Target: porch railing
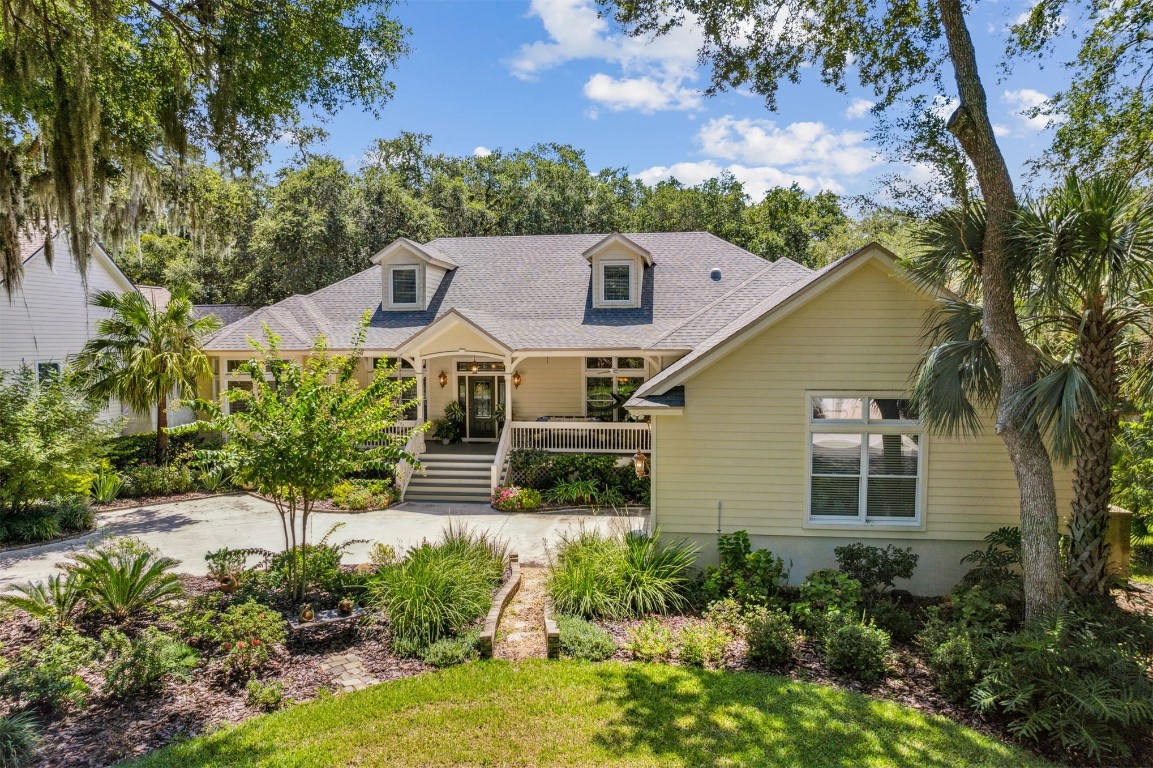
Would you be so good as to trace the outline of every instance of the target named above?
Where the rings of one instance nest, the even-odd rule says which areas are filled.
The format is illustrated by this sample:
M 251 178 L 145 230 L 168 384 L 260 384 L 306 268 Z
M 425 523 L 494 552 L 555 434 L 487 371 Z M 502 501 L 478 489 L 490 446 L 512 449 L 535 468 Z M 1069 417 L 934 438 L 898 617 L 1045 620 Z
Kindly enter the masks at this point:
M 399 495 L 400 501 L 404 500 L 407 489 L 416 467 L 405 460 L 401 460 L 396 466 L 395 477 L 395 482 Z M 419 460 L 420 455 L 425 451 L 425 431 L 422 430 L 410 437 L 405 446 L 405 451 L 410 455 Z
M 495 457 L 490 470 L 490 489 L 501 485 L 511 446 L 512 427 L 514 422 L 506 422 L 503 426 Z
M 505 426 L 510 437 L 509 446 L 510 450 L 530 449 L 565 453 L 604 453 L 629 454 L 651 451 L 651 435 L 649 424 L 644 422 L 603 422 L 581 421 L 529 422 L 514 421 Z

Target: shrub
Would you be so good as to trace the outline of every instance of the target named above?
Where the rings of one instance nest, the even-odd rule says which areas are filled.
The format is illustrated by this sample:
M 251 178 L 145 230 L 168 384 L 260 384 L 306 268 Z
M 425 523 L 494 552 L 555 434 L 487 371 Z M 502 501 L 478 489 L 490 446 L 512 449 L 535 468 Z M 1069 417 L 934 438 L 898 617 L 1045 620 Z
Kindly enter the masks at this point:
M 181 596 L 183 592 L 179 579 L 172 571 L 179 562 L 148 549 L 140 549 L 135 545 L 112 545 L 73 555 L 73 562 L 66 567 L 76 578 L 90 607 L 118 622 L 122 622 L 141 613 L 167 605 Z
M 986 663 L 980 641 L 975 639 L 962 628 L 956 628 L 945 637 L 944 641 L 928 649 L 928 662 L 938 688 L 947 699 L 958 704 L 970 703 L 974 688 L 982 674 Z
M 651 536 L 633 533 L 620 535 L 606 534 L 581 527 L 575 534 L 563 533 L 556 557 L 551 564 L 547 589 L 559 613 L 587 617 L 619 618 L 666 612 L 687 605 L 685 594 L 690 584 L 690 572 L 696 556 L 696 548 L 683 541 L 663 542 L 658 531 Z
M 723 664 L 727 647 L 731 637 L 724 629 L 707 621 L 691 620 L 682 629 L 676 638 L 677 657 L 681 663 L 691 666 L 706 668 L 717 668 Z
M 831 569 L 824 569 L 812 572 L 800 586 L 799 599 L 792 606 L 792 613 L 802 627 L 818 636 L 822 636 L 827 628 L 827 616 L 830 611 L 840 611 L 846 613 L 856 612 L 861 604 L 862 596 L 860 583 L 842 572 Z
M 122 470 L 142 463 L 156 465 L 161 464 L 155 433 L 139 433 L 139 434 L 116 436 L 107 442 L 108 458 L 115 470 Z M 219 439 L 197 432 L 175 433 L 169 436 L 169 456 L 184 456 L 197 449 L 211 447 L 219 443 Z
M 357 511 L 372 509 L 381 509 L 390 505 L 393 500 L 393 491 L 391 486 L 388 482 L 380 480 L 364 480 L 354 479 L 344 481 L 333 488 L 331 499 L 334 504 L 340 508 Z
M 373 602 L 386 610 L 395 638 L 404 638 L 430 645 L 443 637 L 454 634 L 485 615 L 491 606 L 492 593 L 503 577 L 507 545 L 484 535 L 471 533 L 467 529 L 448 527 L 437 545 L 424 543 L 409 550 L 404 560 L 383 570 L 374 585 Z
M 14 702 L 46 712 L 60 711 L 71 705 L 83 704 L 89 693 L 89 687 L 78 673 L 95 659 L 99 650 L 97 643 L 67 628 L 52 634 L 39 646 L 30 646 L 23 649 L 11 665 L 0 674 L 0 695 Z
M 788 574 L 782 559 L 774 555 L 768 550 L 753 550 L 747 532 L 742 530 L 718 537 L 719 566 L 711 566 L 705 570 L 704 592 L 712 600 L 732 596 L 742 603 L 765 603 L 777 595 L 781 586 L 787 582 Z
M 378 571 L 393 565 L 397 562 L 397 555 L 394 547 L 377 541 L 372 547 L 369 554 L 369 560 L 373 567 Z
M 227 672 L 237 675 L 249 675 L 266 667 L 270 661 L 275 646 L 286 641 L 286 623 L 280 613 L 251 600 L 233 604 L 222 612 L 194 602 L 176 620 L 183 636 L 192 644 L 204 648 L 217 648 L 225 652 L 224 667 Z
M 832 670 L 853 675 L 861 681 L 870 682 L 881 679 L 887 674 L 887 659 L 890 649 L 890 637 L 885 631 L 877 628 L 870 623 L 848 622 L 830 629 L 825 644 L 826 661 Z
M 186 493 L 194 489 L 196 484 L 192 469 L 186 463 L 174 462 L 168 465 L 146 464 L 139 464 L 127 467 L 123 470 L 124 484 L 122 495 L 131 498 L 172 495 Z
M 480 633 L 473 632 L 450 638 L 443 638 L 432 643 L 421 651 L 420 656 L 424 662 L 434 667 L 441 668 L 462 664 L 478 658 L 477 643 Z
M 41 739 L 39 725 L 32 712 L 20 712 L 0 717 L 0 768 L 20 768 L 30 762 L 39 746 Z
M 600 497 L 599 485 L 594 481 L 577 478 L 572 480 L 559 482 L 545 493 L 545 497 L 550 503 L 564 505 L 572 504 L 577 505 L 585 505 L 597 503 Z
M 190 670 L 196 666 L 199 660 L 195 651 L 172 636 L 150 626 L 132 640 L 117 629 L 108 629 L 100 636 L 106 655 L 106 666 L 104 670 L 105 694 L 109 699 L 122 699 L 155 689 L 164 679 L 171 676 L 184 680 L 190 679 Z
M 390 648 L 393 654 L 402 658 L 420 658 L 428 644 L 416 638 L 402 637 L 394 635 L 391 637 Z
M 86 499 L 79 495 L 57 496 L 53 501 L 60 526 L 66 532 L 81 532 L 90 530 L 95 527 L 95 515 Z
M 961 559 L 961 563 L 975 566 L 962 578 L 961 587 L 980 586 L 992 602 L 1006 606 L 1012 615 L 1023 618 L 1024 606 L 1023 580 L 1020 569 L 1021 547 L 1021 534 L 1018 527 L 1001 527 L 985 537 L 986 546 L 985 550 L 976 550 Z
M 524 511 L 533 511 L 539 508 L 542 502 L 541 493 L 534 489 L 510 485 L 508 486 L 499 486 L 493 489 L 490 499 L 492 506 L 496 509 L 507 512 Z
M 617 646 L 611 635 L 599 626 L 579 617 L 561 615 L 556 618 L 561 654 L 571 658 L 592 661 L 602 661 L 610 657 L 616 650 Z
M 123 480 L 114 472 L 110 470 L 102 470 L 96 474 L 92 481 L 91 488 L 92 496 L 97 503 L 108 503 L 115 500 L 124 486 Z
M 652 662 L 666 662 L 672 657 L 676 645 L 673 632 L 654 617 L 649 617 L 639 624 L 629 629 L 625 647 L 637 660 Z
M 223 548 L 205 554 L 205 560 L 207 564 L 208 576 L 218 581 L 222 581 L 229 576 L 237 577 L 245 570 L 251 550 Z
M 893 640 L 902 643 L 906 643 L 914 639 L 921 627 L 914 606 L 903 606 L 885 596 L 875 598 L 866 611 L 866 615 L 878 626 L 888 632 Z
M 898 548 L 891 544 L 883 548 L 856 542 L 851 544 L 838 547 L 834 550 L 840 570 L 860 582 L 862 589 L 867 593 L 882 593 L 893 587 L 896 578 L 911 579 L 920 557 L 910 548 Z
M 706 620 L 721 628 L 733 637 L 744 635 L 746 629 L 745 620 L 745 610 L 735 598 L 725 598 L 710 603 L 703 616 Z
M 1024 616 L 1005 603 L 997 602 L 987 589 L 980 585 L 966 586 L 960 585 L 954 589 L 951 598 L 951 604 L 959 621 L 973 630 L 985 635 L 991 635 L 1017 625 Z M 1023 611 L 1023 602 L 1018 607 Z
M 798 639 L 797 634 L 793 627 L 788 614 L 781 610 L 764 606 L 750 606 L 744 613 L 745 638 L 748 646 L 748 656 L 751 661 L 774 667 L 784 667 L 793 661 Z
M 1004 716 L 1010 731 L 1028 741 L 1059 745 L 1063 751 L 1082 755 L 1097 761 L 1129 756 L 1133 743 L 1153 727 L 1153 682 L 1148 657 L 1150 628 L 1146 617 L 1141 625 L 1117 610 L 1097 614 L 1084 608 L 1064 607 L 1029 619 L 1019 632 L 999 636 L 993 651 L 993 660 L 973 695 L 981 709 Z
M 270 712 L 282 709 L 285 703 L 284 686 L 280 681 L 263 683 L 253 677 L 246 685 L 246 700 L 249 706 L 264 712 Z
M 69 626 L 82 606 L 83 594 L 78 585 L 76 577 L 70 571 L 65 573 L 51 576 L 44 582 L 19 585 L 10 588 L 16 591 L 0 595 L 0 602 L 23 610 L 44 625 L 56 628 Z
M 5 539 L 19 543 L 34 543 L 48 541 L 57 538 L 61 535 L 62 530 L 56 510 L 45 504 L 38 504 L 27 508 L 23 512 L 13 515 L 9 515 L 4 521 Z

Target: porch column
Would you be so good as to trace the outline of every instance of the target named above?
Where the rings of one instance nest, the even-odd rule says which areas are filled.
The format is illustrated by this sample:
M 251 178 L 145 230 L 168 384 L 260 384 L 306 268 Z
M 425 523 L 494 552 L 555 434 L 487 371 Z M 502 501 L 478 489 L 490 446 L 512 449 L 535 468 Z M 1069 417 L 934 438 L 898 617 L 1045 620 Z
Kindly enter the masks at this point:
M 506 396 L 505 407 L 505 423 L 513 421 L 513 393 L 515 388 L 512 382 L 512 377 L 515 365 L 510 357 L 505 357 L 505 392 Z
M 424 359 L 418 355 L 412 359 L 414 369 L 416 372 L 416 381 L 415 394 L 418 400 L 417 417 L 418 424 L 423 423 L 425 419 L 426 409 L 424 400 L 425 382 Z

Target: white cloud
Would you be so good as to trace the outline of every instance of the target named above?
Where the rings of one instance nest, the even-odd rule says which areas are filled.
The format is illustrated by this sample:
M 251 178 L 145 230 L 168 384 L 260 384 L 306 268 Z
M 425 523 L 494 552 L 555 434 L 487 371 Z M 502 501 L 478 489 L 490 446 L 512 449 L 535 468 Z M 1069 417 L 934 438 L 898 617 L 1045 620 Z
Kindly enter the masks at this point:
M 482 145 L 476 147 L 473 151 L 473 156 L 478 157 L 486 157 L 492 154 L 492 151 L 488 148 Z
M 1045 129 L 1050 121 L 1050 117 L 1045 115 L 1039 115 L 1031 117 L 1026 114 L 1029 110 L 1042 105 L 1049 98 L 1046 94 L 1030 88 L 1014 89 L 1005 90 L 1002 96 L 1002 101 L 1010 105 L 1018 119 L 1029 129 L 1033 131 L 1040 131 Z
M 845 111 L 845 117 L 849 119 L 858 119 L 866 116 L 875 104 L 875 103 L 869 100 L 861 98 L 856 98 Z
M 637 173 L 636 177 L 650 185 L 672 177 L 684 184 L 692 186 L 718 176 L 726 170 L 741 182 L 745 191 L 755 201 L 759 201 L 769 189 L 779 186 L 789 186 L 795 182 L 808 192 L 815 193 L 824 190 L 843 192 L 844 188 L 836 180 L 793 173 L 770 166 L 751 167 L 740 164 L 723 166 L 711 160 L 695 162 L 682 162 L 667 166 L 654 166 Z
M 1012 130 L 1010 126 L 998 123 L 993 123 L 993 130 L 996 137 L 1000 138 L 1007 137 L 1012 135 Z
M 635 110 L 648 114 L 658 111 L 695 109 L 701 105 L 701 92 L 682 87 L 679 78 L 672 78 L 660 81 L 648 76 L 617 79 L 601 72 L 592 76 L 584 87 L 584 93 L 587 98 L 614 111 Z
M 801 173 L 817 175 L 857 175 L 876 167 L 878 163 L 873 151 L 866 146 L 867 134 L 859 131 L 836 131 L 820 122 L 795 122 L 781 128 L 775 121 L 724 116 L 710 120 L 700 129 L 697 138 L 705 155 L 752 164 L 785 167 Z

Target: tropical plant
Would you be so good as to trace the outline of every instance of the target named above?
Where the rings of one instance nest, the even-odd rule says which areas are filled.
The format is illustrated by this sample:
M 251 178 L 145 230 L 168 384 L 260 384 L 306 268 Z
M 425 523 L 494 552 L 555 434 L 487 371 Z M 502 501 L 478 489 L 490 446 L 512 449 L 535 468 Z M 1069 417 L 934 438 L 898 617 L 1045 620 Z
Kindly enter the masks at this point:
M 78 373 L 85 378 L 89 393 L 99 399 L 116 398 L 140 413 L 156 409 L 157 452 L 163 461 L 167 458 L 168 397 L 175 392 L 184 397 L 195 395 L 198 377 L 211 375 L 211 365 L 201 346 L 205 336 L 220 327 L 220 320 L 213 315 L 195 317 L 191 299 L 186 288 L 173 288 L 170 302 L 163 308 L 157 307 L 142 294 L 135 291 L 120 294 L 110 291 L 101 291 L 92 296 L 91 305 L 108 311 L 111 315 L 98 321 L 95 335 L 77 357 Z
M 11 589 L 16 591 L 0 595 L 0 602 L 24 611 L 45 625 L 58 628 L 69 626 L 80 610 L 83 604 L 83 592 L 74 573 L 67 572 L 51 575 L 43 582 L 15 585 Z
M 285 589 L 294 600 L 302 600 L 310 580 L 308 540 L 311 515 L 317 502 L 331 497 L 332 490 L 347 477 L 366 470 L 391 467 L 401 460 L 419 463 L 403 449 L 412 435 L 426 428 L 422 425 L 401 436 L 386 430 L 403 414 L 402 396 L 412 384 L 412 379 L 397 379 L 385 368 L 377 368 L 370 383 L 362 387 L 357 379 L 368 320 L 367 312 L 354 336 L 348 356 L 329 354 L 324 337 L 318 338 L 303 364 L 279 359 L 279 338 L 269 330 L 266 345 L 252 342 L 258 355 L 240 365 L 239 371 L 251 377 L 252 391 L 233 389 L 224 394 L 232 403 L 245 405 L 225 413 L 218 403 L 197 400 L 195 407 L 206 419 L 183 429 L 216 432 L 228 439 L 221 448 L 198 451 L 198 458 L 211 459 L 235 469 L 238 484 L 250 486 L 273 502 L 280 518 L 287 561 Z
M 577 479 L 560 482 L 545 493 L 545 497 L 550 503 L 559 504 L 592 504 L 598 502 L 600 495 L 600 491 L 596 482 L 592 480 Z
M 94 500 L 99 503 L 108 503 L 116 499 L 124 484 L 122 479 L 114 472 L 109 470 L 102 470 L 96 474 L 92 481 L 91 489 Z
M 0 716 L 0 768 L 20 768 L 30 762 L 39 746 L 41 739 L 40 726 L 34 714 L 26 711 L 13 713 L 5 716 Z
M 183 595 L 183 589 L 177 576 L 173 571 L 180 561 L 162 556 L 149 549 L 119 548 L 115 546 L 106 546 L 91 551 L 74 554 L 66 569 L 83 591 L 86 604 L 96 611 L 118 622 L 124 622 L 146 611 L 168 605 Z
M 117 629 L 106 629 L 101 636 L 101 643 L 104 649 L 106 665 L 103 672 L 105 681 L 104 694 L 111 699 L 124 699 L 154 689 L 166 678 L 173 677 L 187 681 L 199 660 L 195 651 L 175 638 L 154 627 L 150 627 L 131 639 Z

